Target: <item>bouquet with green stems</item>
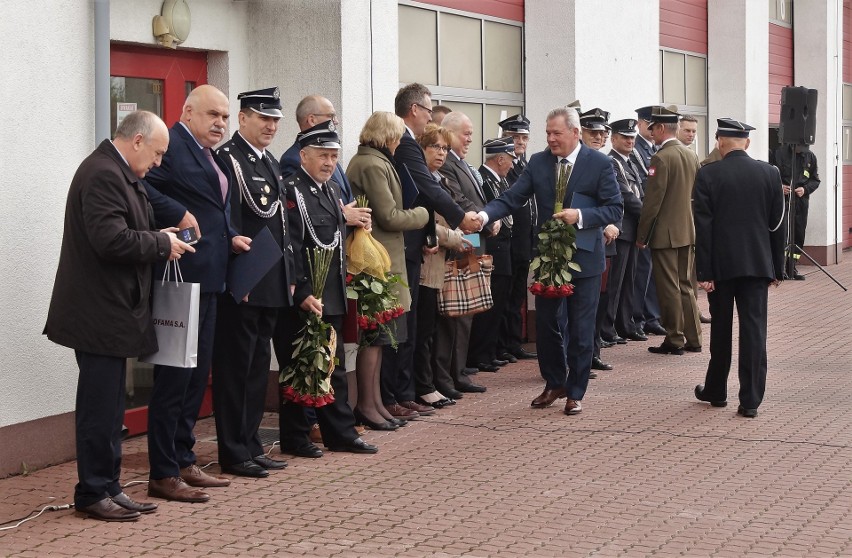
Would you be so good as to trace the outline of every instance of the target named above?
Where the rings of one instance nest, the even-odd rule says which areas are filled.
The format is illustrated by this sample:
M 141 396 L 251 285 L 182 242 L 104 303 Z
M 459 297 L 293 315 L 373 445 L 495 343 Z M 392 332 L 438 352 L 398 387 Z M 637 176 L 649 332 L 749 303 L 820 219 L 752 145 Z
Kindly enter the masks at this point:
M 279 381 L 284 399 L 308 407 L 321 407 L 334 401 L 334 392 L 331 386 L 331 376 L 337 363 L 336 353 L 337 337 L 334 328 L 314 312 L 303 313 L 305 322 L 293 344 L 292 358 L 289 366 L 281 370 Z M 321 297 L 326 283 L 330 266 L 336 250 L 314 247 L 308 251 L 307 260 L 313 292 Z

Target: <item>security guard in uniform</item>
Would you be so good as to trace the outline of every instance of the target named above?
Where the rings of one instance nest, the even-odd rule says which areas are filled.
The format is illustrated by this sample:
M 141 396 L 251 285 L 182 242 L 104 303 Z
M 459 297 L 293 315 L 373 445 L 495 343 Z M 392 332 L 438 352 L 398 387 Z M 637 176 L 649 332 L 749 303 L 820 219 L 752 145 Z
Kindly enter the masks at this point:
M 498 339 L 498 358 L 512 362 L 518 359 L 529 359 L 538 357 L 536 353 L 525 350 L 522 345 L 522 328 L 523 320 L 522 313 L 526 308 L 528 276 L 534 242 L 533 237 L 533 225 L 536 221 L 536 208 L 535 199 L 533 196 L 527 203 L 511 215 L 513 223 L 511 245 L 512 269 L 512 281 Z M 530 121 L 522 113 L 508 117 L 498 123 L 503 132 L 503 137 L 512 139 L 515 158 L 513 166 L 506 177 L 509 186 L 513 185 L 525 168 L 527 163 L 526 151 L 530 132 Z
M 787 272 L 793 280 L 804 280 L 805 276 L 799 273 L 796 267 L 801 254 L 801 248 L 804 246 L 810 195 L 821 185 L 817 170 L 817 158 L 805 145 L 783 145 L 776 149 L 775 158 L 781 174 L 785 195 L 794 195 L 794 205 L 792 212 L 794 224 L 793 236 L 792 241 L 795 245 L 792 250 L 791 265 Z M 791 154 L 791 149 L 795 149 L 795 167 L 796 175 L 795 180 L 791 179 L 793 158 Z
M 293 306 L 292 290 L 295 284 L 294 261 L 288 229 L 285 192 L 277 162 L 266 149 L 274 139 L 282 113 L 278 87 L 240 93 L 239 130 L 216 152 L 231 169 L 237 186 L 231 189 L 231 225 L 239 234 L 254 238 L 265 229 L 269 230 L 283 254 L 243 300 L 235 300 L 228 288 L 219 296 L 212 370 L 215 417 L 220 464 L 223 471 L 247 477 L 267 477 L 269 469 L 282 469 L 287 463 L 266 458 L 258 433 L 264 410 L 271 358 L 270 343 L 280 309 Z

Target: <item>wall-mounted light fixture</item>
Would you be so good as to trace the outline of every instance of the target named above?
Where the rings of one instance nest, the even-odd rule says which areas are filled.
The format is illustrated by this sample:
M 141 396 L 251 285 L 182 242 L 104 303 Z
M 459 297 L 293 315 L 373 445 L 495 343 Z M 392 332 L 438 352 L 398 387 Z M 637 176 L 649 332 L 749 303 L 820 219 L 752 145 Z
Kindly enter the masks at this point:
M 161 14 L 154 17 L 152 22 L 153 34 L 156 38 L 159 44 L 165 47 L 174 49 L 188 38 L 191 25 L 191 16 L 189 7 L 186 0 L 165 0 L 162 5 Z

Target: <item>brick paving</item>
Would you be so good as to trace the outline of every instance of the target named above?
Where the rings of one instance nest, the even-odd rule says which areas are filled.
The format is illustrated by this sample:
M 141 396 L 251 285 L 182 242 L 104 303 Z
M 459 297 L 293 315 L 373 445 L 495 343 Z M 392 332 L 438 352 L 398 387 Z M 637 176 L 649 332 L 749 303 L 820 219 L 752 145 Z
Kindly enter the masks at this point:
M 805 282 L 789 282 L 770 292 L 769 378 L 766 399 L 756 420 L 736 417 L 736 371 L 729 383 L 729 406 L 720 410 L 695 401 L 691 389 L 703 380 L 709 352 L 678 357 L 653 355 L 638 341 L 604 350 L 604 359 L 616 367 L 592 382 L 580 416 L 565 417 L 559 404 L 544 410 L 530 409 L 529 402 L 543 387 L 534 361 L 522 361 L 495 374 L 479 373 L 476 380 L 488 387 L 488 393 L 467 395 L 459 404 L 391 433 L 366 432 L 365 438 L 382 449 L 374 456 L 328 453 L 320 460 L 290 458 L 288 469 L 261 480 L 237 478 L 229 488 L 211 490 L 210 504 L 161 503 L 158 512 L 135 523 L 111 524 L 80 518 L 72 511 L 50 512 L 12 531 L 0 532 L 0 556 L 400 556 L 404 557 L 615 556 L 852 556 L 852 373 L 852 336 L 849 332 L 852 298 L 819 273 L 811 273 Z M 0 481 L 0 522 L 46 505 L 71 501 L 76 465 L 72 462 Z M 123 483 L 147 478 L 146 442 L 143 436 L 125 442 Z M 211 418 L 198 423 L 200 463 L 216 459 Z M 829 269 L 848 286 L 852 286 L 851 261 Z M 144 484 L 128 487 L 130 496 L 144 498 Z M 704 325 L 705 345 L 709 343 L 709 326 Z

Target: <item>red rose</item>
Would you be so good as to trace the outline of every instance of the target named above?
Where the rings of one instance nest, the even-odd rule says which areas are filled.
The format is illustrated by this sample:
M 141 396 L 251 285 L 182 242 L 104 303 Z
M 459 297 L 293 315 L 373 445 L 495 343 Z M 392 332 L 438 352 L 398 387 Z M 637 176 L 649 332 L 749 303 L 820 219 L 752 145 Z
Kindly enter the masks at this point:
M 551 297 L 555 295 L 557 291 L 556 287 L 552 285 L 548 285 L 544 290 L 546 296 Z
M 570 289 L 567 284 L 560 286 L 558 290 L 560 295 L 566 296 L 570 293 Z
M 352 281 L 354 277 L 352 274 L 348 273 L 346 275 L 346 284 L 349 285 Z

